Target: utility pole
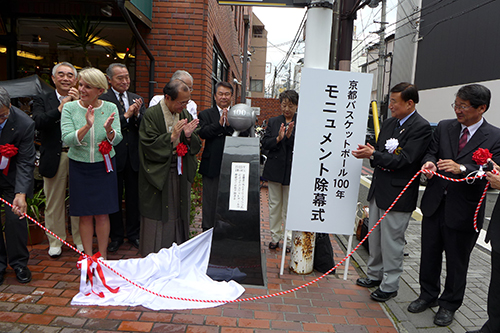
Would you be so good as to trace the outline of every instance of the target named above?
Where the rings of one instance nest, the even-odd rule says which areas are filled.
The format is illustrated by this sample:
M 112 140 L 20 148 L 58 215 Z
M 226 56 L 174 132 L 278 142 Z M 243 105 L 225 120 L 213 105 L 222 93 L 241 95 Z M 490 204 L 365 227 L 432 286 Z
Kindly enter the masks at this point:
M 275 70 L 273 79 L 272 90 L 271 97 L 274 98 L 276 97 L 276 81 L 277 73 L 277 69 L 275 66 Z
M 325 45 L 330 45 L 331 39 L 331 32 L 333 0 L 321 1 L 323 0 L 312 0 L 309 7 L 306 25 L 306 45 L 304 59 L 304 67 L 311 68 L 328 69 L 330 58 L 330 52 L 325 52 Z M 310 274 L 313 270 L 314 259 L 315 232 L 305 232 L 293 231 L 292 240 L 292 249 L 290 258 L 290 270 L 298 274 Z M 283 275 L 283 266 L 285 257 L 283 252 L 280 274 Z M 286 233 L 284 243 L 286 245 Z M 283 251 L 287 247 L 284 244 Z
M 385 38 L 386 16 L 386 0 L 382 0 L 381 19 L 379 50 L 378 68 L 377 75 L 377 101 L 380 109 L 383 102 L 384 96 L 384 90 L 385 68 Z
M 340 9 L 341 7 L 340 0 L 335 0 L 332 15 L 333 13 L 332 24 L 331 40 L 330 51 L 330 57 L 329 70 L 333 70 L 337 69 L 338 45 L 339 41 L 340 23 Z
M 249 23 L 249 15 L 244 15 L 244 34 L 243 61 L 243 65 L 242 72 L 241 103 L 246 103 L 246 89 L 247 77 L 248 49 L 248 45 Z
M 291 88 L 291 64 L 289 61 L 288 68 L 288 78 L 287 89 L 290 90 Z

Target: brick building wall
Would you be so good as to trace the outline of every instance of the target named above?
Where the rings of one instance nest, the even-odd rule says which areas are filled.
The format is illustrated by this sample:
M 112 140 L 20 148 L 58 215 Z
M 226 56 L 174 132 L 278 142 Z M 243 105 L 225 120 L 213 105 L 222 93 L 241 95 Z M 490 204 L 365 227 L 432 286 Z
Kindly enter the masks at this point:
M 251 97 L 251 103 L 252 107 L 260 107 L 260 114 L 258 117 L 257 121 L 259 125 L 262 125 L 263 121 L 268 119 L 282 114 L 280 107 L 279 99 L 267 98 L 259 98 Z
M 155 59 L 155 78 L 156 84 L 154 94 L 162 94 L 162 89 L 176 70 L 181 69 L 187 70 L 194 78 L 194 90 L 191 97 L 198 105 L 198 112 L 212 106 L 212 75 L 214 42 L 219 47 L 229 68 L 229 73 L 227 81 L 231 83 L 235 89 L 240 88 L 233 83 L 234 78 L 241 82 L 242 66 L 240 60 L 244 30 L 243 15 L 251 11 L 251 7 L 231 6 L 219 6 L 216 0 L 195 0 L 175 1 L 153 0 L 153 9 L 152 30 L 142 26 L 139 30 Z M 139 45 L 136 54 L 136 92 L 147 99 L 149 91 L 149 70 L 150 60 Z

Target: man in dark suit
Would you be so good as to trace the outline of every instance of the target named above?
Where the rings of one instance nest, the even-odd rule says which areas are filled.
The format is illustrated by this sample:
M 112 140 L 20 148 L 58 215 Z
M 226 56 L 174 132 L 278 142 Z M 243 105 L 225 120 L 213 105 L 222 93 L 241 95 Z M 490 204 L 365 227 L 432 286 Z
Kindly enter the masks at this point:
M 205 144 L 199 169 L 199 173 L 202 175 L 203 189 L 202 226 L 203 230 L 207 230 L 215 226 L 216 207 L 219 183 L 219 178 L 225 141 L 225 137 L 233 134 L 234 130 L 230 125 L 227 119 L 227 114 L 230 106 L 233 93 L 233 88 L 228 82 L 218 82 L 215 87 L 214 99 L 216 103 L 215 107 L 202 111 L 199 115 L 200 125 L 199 136 L 205 140 Z
M 423 214 L 421 244 L 421 262 L 419 279 L 421 290 L 419 298 L 411 303 L 408 308 L 409 312 L 417 313 L 439 304 L 439 309 L 434 319 L 435 325 L 448 326 L 453 320 L 455 311 L 461 306 L 466 287 L 466 279 L 470 255 L 478 237 L 473 225 L 475 212 L 487 181 L 477 179 L 472 182 L 452 182 L 427 173 L 429 180 L 421 204 Z M 479 148 L 488 149 L 493 155 L 493 160 L 500 161 L 500 129 L 489 124 L 483 117 L 490 104 L 491 94 L 489 89 L 481 85 L 471 84 L 460 88 L 452 105 L 456 115 L 456 119 L 442 120 L 437 127 L 423 161 L 422 172 L 433 171 L 450 178 L 462 178 L 479 168 L 472 158 L 473 153 Z M 444 291 L 440 294 L 440 282 L 443 250 L 446 255 L 446 277 Z M 482 228 L 484 216 L 484 205 L 482 205 L 477 217 L 477 228 Z
M 0 163 L 0 195 L 13 205 L 12 209 L 5 205 L 5 222 L 3 230 L 5 234 L 5 241 L 3 235 L 0 235 L 0 286 L 4 280 L 4 275 L 8 264 L 14 269 L 18 282 L 25 283 L 30 282 L 32 276 L 28 266 L 29 252 L 27 248 L 28 232 L 26 218 L 19 219 L 27 212 L 26 196 L 32 196 L 33 188 L 33 177 L 35 156 L 34 137 L 35 123 L 21 109 L 11 106 L 9 93 L 0 86 L 0 152 L 2 156 Z M 12 151 L 14 146 L 18 151 Z M 13 154 L 8 154 L 9 148 Z
M 108 66 L 106 71 L 111 88 L 105 94 L 101 95 L 100 99 L 115 103 L 119 111 L 123 140 L 115 147 L 118 183 L 118 190 L 119 212 L 110 215 L 110 235 L 111 241 L 107 248 L 108 252 L 115 252 L 123 244 L 124 238 L 124 230 L 122 212 L 122 202 L 123 190 L 125 187 L 126 219 L 126 236 L 128 240 L 134 247 L 139 248 L 140 224 L 138 193 L 138 183 L 139 161 L 138 147 L 139 137 L 138 133 L 141 120 L 145 110 L 144 101 L 139 95 L 129 92 L 130 82 L 129 72 L 124 64 L 114 63 Z
M 500 199 L 497 199 L 491 218 L 485 241 L 490 242 L 492 247 L 491 254 L 491 275 L 488 296 L 488 303 L 487 307 L 488 319 L 481 329 L 467 332 L 468 333 L 493 333 L 500 332 L 500 259 Z M 487 172 L 487 180 L 490 181 L 490 186 L 496 189 L 500 189 L 500 174 L 494 175 L 490 172 Z M 500 167 L 495 164 L 495 169 L 500 173 Z
M 419 102 L 418 89 L 410 83 L 403 82 L 391 88 L 389 108 L 392 116 L 383 123 L 378 139 L 374 147 L 369 144 L 359 146 L 352 154 L 357 158 L 369 158 L 371 165 L 375 169 L 368 196 L 370 206 L 369 229 L 373 227 L 404 188 L 409 181 L 420 169 L 420 162 L 425 153 L 431 138 L 431 128 L 429 124 L 415 109 L 415 104 Z M 363 287 L 380 287 L 371 294 L 371 298 L 377 301 L 383 302 L 397 295 L 400 277 L 403 271 L 403 264 L 405 239 L 404 235 L 409 223 L 411 213 L 415 210 L 418 194 L 419 182 L 415 180 L 370 236 L 368 268 L 367 278 L 359 278 L 356 283 Z
M 55 91 L 35 97 L 33 105 L 33 118 L 36 128 L 39 132 L 41 141 L 39 170 L 44 180 L 44 192 L 46 197 L 45 226 L 62 239 L 66 241 L 66 190 L 68 185 L 69 163 L 67 155 L 69 147 L 63 145 L 61 138 L 61 126 L 60 122 L 62 109 L 65 103 L 79 99 L 79 93 L 75 86 L 77 79 L 77 72 L 71 63 L 63 62 L 54 66 L 52 72 L 52 80 L 56 88 Z M 71 229 L 74 242 L 79 251 L 84 251 L 79 230 L 79 217 L 71 217 Z M 47 233 L 49 244 L 49 256 L 58 257 L 62 252 L 62 242 Z

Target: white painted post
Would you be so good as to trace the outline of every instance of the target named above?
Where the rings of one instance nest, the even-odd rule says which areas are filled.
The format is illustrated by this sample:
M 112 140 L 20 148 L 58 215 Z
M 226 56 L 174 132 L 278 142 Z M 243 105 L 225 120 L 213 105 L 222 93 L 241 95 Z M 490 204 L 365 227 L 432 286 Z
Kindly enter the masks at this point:
M 319 0 L 313 0 L 310 5 L 306 25 L 306 33 L 305 48 L 304 67 L 323 69 L 328 69 L 330 58 L 330 49 L 332 20 L 333 0 L 327 0 L 332 5 L 328 8 L 317 5 L 325 1 Z M 292 246 L 290 262 L 290 270 L 298 274 L 309 274 L 313 271 L 315 239 L 315 233 L 294 231 L 292 238 Z

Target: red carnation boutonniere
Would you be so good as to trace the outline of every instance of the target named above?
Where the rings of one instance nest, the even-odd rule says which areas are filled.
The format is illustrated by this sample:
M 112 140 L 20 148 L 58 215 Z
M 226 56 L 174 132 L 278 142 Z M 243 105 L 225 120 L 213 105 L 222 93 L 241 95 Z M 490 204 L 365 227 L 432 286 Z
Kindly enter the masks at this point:
M 99 145 L 99 151 L 103 156 L 103 157 L 105 164 L 107 173 L 112 172 L 113 168 L 111 160 L 109 153 L 110 153 L 112 149 L 112 145 L 107 140 L 103 140 Z
M 18 153 L 18 148 L 11 144 L 3 144 L 5 145 L 0 145 L 0 153 L 1 157 L 0 164 L 0 170 L 4 169 L 3 170 L 3 174 L 6 175 L 8 174 L 8 170 L 10 165 L 10 159 Z
M 479 148 L 479 149 L 474 152 L 472 158 L 477 164 L 481 166 L 486 164 L 488 159 L 492 157 L 492 155 L 489 151 L 488 149 Z
M 178 171 L 178 175 L 182 175 L 183 171 L 183 161 L 182 157 L 186 155 L 188 151 L 188 147 L 183 143 L 179 143 L 176 148 L 176 152 L 178 157 L 177 162 Z

